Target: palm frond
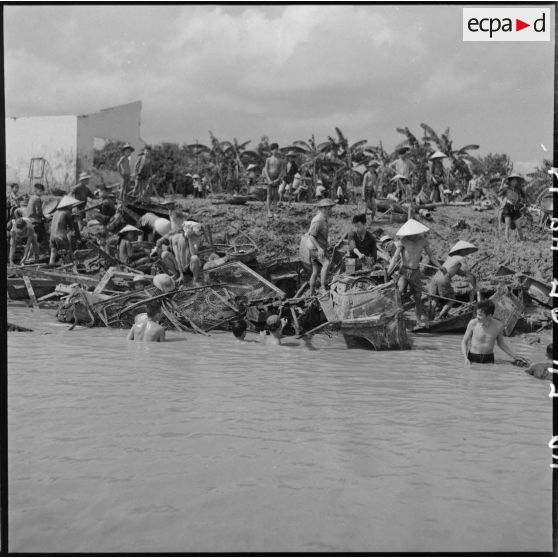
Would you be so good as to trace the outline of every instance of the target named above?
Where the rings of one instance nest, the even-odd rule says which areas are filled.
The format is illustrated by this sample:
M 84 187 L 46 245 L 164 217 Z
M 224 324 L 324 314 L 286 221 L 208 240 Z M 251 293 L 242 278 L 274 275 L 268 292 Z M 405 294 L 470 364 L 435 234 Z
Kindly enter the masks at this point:
M 439 146 L 441 146 L 442 142 L 436 132 L 428 125 L 424 123 L 419 124 L 423 129 L 425 133 L 425 139 L 433 141 Z
M 312 149 L 308 143 L 304 141 L 300 140 L 297 140 L 293 142 L 293 146 L 294 146 L 300 149 L 305 152 L 313 151 L 312 150 Z
M 346 146 L 348 145 L 348 141 L 343 134 L 341 130 L 337 127 L 335 127 L 335 128 L 339 141 L 338 143 L 341 145 Z
M 470 150 L 476 150 L 480 148 L 480 146 L 475 144 L 469 144 L 457 150 L 456 153 L 459 154 L 465 153 Z
M 368 140 L 359 140 L 351 145 L 350 150 L 353 151 L 362 150 L 363 146 L 367 144 L 368 142 Z

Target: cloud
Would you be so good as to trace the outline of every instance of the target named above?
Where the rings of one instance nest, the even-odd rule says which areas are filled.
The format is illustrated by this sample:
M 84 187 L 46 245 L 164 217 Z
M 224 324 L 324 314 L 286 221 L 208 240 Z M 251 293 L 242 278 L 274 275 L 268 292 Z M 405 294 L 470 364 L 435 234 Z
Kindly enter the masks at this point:
M 381 139 L 389 147 L 402 140 L 394 128 L 407 125 L 420 136 L 419 122 L 427 122 L 440 131 L 450 125 L 455 144 L 481 143 L 481 151 L 508 152 L 514 159 L 529 160 L 540 155 L 539 143 L 552 147 L 553 44 L 493 44 L 461 42 L 461 6 L 428 5 L 106 5 L 5 6 L 4 18 L 6 111 L 10 115 L 86 113 L 139 99 L 143 101 L 142 135 L 150 142 L 166 141 L 191 142 L 194 137 L 206 142 L 209 128 L 220 137 L 258 140 L 265 133 L 283 143 L 315 135 L 320 142 L 338 125 L 351 140 L 366 138 L 374 145 Z

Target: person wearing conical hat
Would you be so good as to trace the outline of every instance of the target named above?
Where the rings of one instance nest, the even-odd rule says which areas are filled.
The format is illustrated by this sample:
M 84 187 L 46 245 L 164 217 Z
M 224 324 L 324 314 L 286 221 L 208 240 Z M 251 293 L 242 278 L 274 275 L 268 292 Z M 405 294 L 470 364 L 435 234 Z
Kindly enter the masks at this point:
M 523 188 L 524 178 L 518 174 L 512 173 L 505 180 L 504 184 L 498 193 L 500 201 L 500 209 L 498 213 L 498 218 L 499 228 L 504 223 L 504 233 L 506 239 L 509 243 L 511 230 L 517 230 L 519 240 L 523 241 L 523 236 L 521 228 L 517 222 L 523 215 L 524 207 L 526 196 Z
M 470 271 L 465 260 L 466 256 L 477 251 L 477 247 L 467 241 L 459 240 L 450 250 L 448 256 L 443 265 L 446 273 L 437 272 L 432 279 L 429 286 L 431 301 L 437 307 L 441 301 L 442 309 L 436 319 L 444 319 L 453 305 L 456 298 L 456 294 L 451 285 L 451 279 L 456 275 L 462 276 L 468 279 L 473 288 L 472 295 L 474 295 L 476 288 L 476 278 Z
M 133 243 L 141 232 L 141 230 L 131 225 L 127 225 L 118 232 L 119 243 L 118 241 L 118 250 L 120 262 L 131 267 L 133 261 L 143 257 L 143 254 L 134 254 L 134 247 Z
M 448 176 L 442 163 L 443 159 L 448 157 L 440 151 L 437 151 L 429 157 L 428 163 L 428 167 L 426 175 L 426 181 L 431 193 L 431 203 L 446 203 L 447 200 L 444 191 L 448 180 Z
M 87 204 L 88 199 L 94 198 L 94 194 L 90 189 L 88 184 L 91 177 L 91 175 L 85 172 L 81 172 L 78 179 L 78 183 L 73 188 L 69 194 L 80 202 L 76 207 L 75 205 L 75 210 L 78 214 L 76 221 L 79 225 L 80 231 L 82 230 L 85 222 L 85 216 L 83 212 Z
M 72 213 L 72 208 L 78 205 L 81 202 L 72 196 L 66 195 L 59 202 L 54 212 L 50 227 L 50 258 L 49 265 L 54 265 L 58 256 L 60 250 L 66 250 L 70 259 L 72 256 L 71 247 L 73 235 L 79 233 L 76 227 Z
M 425 318 L 427 322 L 429 317 L 425 317 L 422 301 L 422 275 L 419 267 L 423 250 L 434 265 L 444 274 L 444 269 L 435 258 L 430 248 L 426 234 L 430 229 L 414 219 L 410 219 L 397 231 L 396 236 L 398 240 L 396 244 L 396 250 L 390 262 L 387 272 L 389 277 L 399 265 L 399 276 L 397 280 L 398 289 L 403 292 L 408 285 L 414 298 L 417 324 Z
M 316 205 L 318 212 L 312 219 L 307 235 L 308 244 L 310 256 L 310 262 L 312 266 L 312 273 L 309 281 L 310 295 L 314 294 L 315 287 L 318 276 L 320 274 L 321 288 L 325 290 L 327 276 L 329 265 L 329 260 L 327 256 L 329 225 L 329 218 L 332 208 L 336 203 L 329 199 L 322 199 Z

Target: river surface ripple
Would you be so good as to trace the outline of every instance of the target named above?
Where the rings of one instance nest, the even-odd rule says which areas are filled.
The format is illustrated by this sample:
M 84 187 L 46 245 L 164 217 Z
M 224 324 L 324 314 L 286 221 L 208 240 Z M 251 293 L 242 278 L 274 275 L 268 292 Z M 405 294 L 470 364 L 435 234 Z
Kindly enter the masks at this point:
M 169 333 L 170 342 L 159 344 L 126 343 L 124 330 L 75 328 L 57 323 L 52 312 L 11 309 L 10 319 L 38 320 L 49 333 L 10 333 L 8 337 L 10 552 L 412 552 L 551 551 L 551 472 L 550 465 L 551 411 L 548 382 L 535 379 L 509 364 L 498 351 L 496 366 L 463 368 L 458 336 L 414 336 L 414 351 L 376 353 L 358 349 L 346 350 L 341 339 L 316 336 L 310 348 L 289 338 L 285 347 L 271 348 L 259 342 L 237 343 L 230 334 L 216 333 L 209 337 Z M 512 338 L 515 349 L 533 360 L 542 360 L 542 345 L 530 346 Z

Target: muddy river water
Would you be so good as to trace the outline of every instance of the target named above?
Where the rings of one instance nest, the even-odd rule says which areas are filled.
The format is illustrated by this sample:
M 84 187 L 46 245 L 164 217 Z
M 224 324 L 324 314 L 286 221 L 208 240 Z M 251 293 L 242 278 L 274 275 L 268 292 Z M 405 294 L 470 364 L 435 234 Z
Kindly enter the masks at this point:
M 171 333 L 167 344 L 126 343 L 124 331 L 78 327 L 73 331 L 55 321 L 52 312 L 10 308 L 10 320 L 41 323 L 40 331 L 8 334 L 9 446 L 9 532 L 11 552 L 262 552 L 551 551 L 551 472 L 550 465 L 551 411 L 548 382 L 530 377 L 498 351 L 496 366 L 464 368 L 457 336 L 413 336 L 414 350 L 377 353 L 358 349 L 346 350 L 341 339 L 316 336 L 310 347 L 289 338 L 285 347 L 271 348 L 259 342 L 237 343 L 229 333 L 216 333 L 208 337 Z M 542 347 L 511 339 L 519 354 L 542 361 Z

